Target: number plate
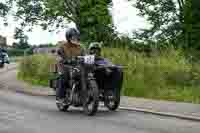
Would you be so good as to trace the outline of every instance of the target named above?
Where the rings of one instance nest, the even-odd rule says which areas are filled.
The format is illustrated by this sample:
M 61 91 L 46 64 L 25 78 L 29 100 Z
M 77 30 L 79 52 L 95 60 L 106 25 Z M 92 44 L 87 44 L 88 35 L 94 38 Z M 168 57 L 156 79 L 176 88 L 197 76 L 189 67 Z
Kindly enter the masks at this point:
M 88 55 L 84 56 L 84 63 L 87 64 L 94 64 L 95 62 L 95 56 L 93 55 Z

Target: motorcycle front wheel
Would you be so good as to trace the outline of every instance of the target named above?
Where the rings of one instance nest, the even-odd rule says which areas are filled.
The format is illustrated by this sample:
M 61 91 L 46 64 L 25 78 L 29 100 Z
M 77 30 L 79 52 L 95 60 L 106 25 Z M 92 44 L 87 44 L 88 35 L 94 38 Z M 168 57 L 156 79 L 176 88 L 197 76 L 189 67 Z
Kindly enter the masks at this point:
M 86 98 L 86 101 L 83 108 L 86 115 L 87 114 L 88 116 L 92 116 L 95 115 L 98 109 L 99 101 L 99 92 L 97 84 L 95 80 L 89 80 L 88 83 L 87 87 L 88 87 Z

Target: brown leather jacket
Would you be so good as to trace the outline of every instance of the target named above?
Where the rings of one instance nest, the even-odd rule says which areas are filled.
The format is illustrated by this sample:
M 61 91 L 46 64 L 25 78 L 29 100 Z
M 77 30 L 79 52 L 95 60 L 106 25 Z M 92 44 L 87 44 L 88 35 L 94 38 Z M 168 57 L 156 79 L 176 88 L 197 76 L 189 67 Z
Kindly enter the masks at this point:
M 65 42 L 60 42 L 60 45 L 57 51 L 58 56 L 59 54 L 60 59 L 58 59 L 58 65 L 57 67 L 59 72 L 64 72 L 64 68 L 62 62 L 62 60 L 71 59 L 73 57 L 79 56 L 84 54 L 84 52 L 81 47 L 80 45 L 76 45 L 71 43 Z
M 83 52 L 80 46 L 81 45 L 77 45 L 70 43 L 66 42 L 62 42 L 59 47 L 58 51 L 58 55 L 63 59 L 70 59 L 72 57 L 79 56 L 83 54 Z

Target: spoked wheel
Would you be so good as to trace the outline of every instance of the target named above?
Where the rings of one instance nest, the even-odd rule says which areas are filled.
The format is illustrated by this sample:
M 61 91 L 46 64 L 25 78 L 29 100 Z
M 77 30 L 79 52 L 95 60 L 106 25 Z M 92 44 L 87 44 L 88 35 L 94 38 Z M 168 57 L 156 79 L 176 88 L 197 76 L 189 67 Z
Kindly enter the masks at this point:
M 88 89 L 86 97 L 86 104 L 85 102 L 83 109 L 84 107 L 84 111 L 87 115 L 91 116 L 95 114 L 97 112 L 99 103 L 99 96 L 98 98 L 99 94 L 98 87 L 96 81 L 92 80 L 90 80 L 88 84 Z
M 104 103 L 105 105 L 109 110 L 114 111 L 119 107 L 120 103 L 120 91 L 118 91 L 108 90 L 105 95 L 105 99 Z

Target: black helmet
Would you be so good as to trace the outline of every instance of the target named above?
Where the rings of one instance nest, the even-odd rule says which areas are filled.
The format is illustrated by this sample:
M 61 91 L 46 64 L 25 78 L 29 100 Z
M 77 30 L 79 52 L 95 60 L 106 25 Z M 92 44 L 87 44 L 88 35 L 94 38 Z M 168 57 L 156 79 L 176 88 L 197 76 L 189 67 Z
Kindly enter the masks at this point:
M 71 42 L 71 40 L 78 40 L 79 42 L 80 38 L 80 32 L 75 28 L 69 28 L 66 32 L 65 36 L 67 41 Z

